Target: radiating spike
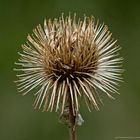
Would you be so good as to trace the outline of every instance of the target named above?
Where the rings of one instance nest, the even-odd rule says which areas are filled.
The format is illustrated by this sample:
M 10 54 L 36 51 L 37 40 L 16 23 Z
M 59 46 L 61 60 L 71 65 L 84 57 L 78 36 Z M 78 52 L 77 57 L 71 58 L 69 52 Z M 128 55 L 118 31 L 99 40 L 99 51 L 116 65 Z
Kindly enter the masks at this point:
M 60 75 L 59 78 L 56 80 L 55 81 L 53 86 L 53 90 L 51 94 L 50 102 L 48 106 L 48 109 L 46 109 L 52 111 L 53 110 L 54 102 L 56 94 L 58 82 L 61 77 Z
M 56 113 L 59 108 L 60 98 L 62 91 L 62 86 L 64 86 L 60 84 L 59 87 L 57 100 L 56 107 Z
M 61 114 L 63 114 L 65 105 L 67 94 L 67 89 L 68 91 L 67 87 L 68 88 L 66 84 L 64 86 L 64 91 L 63 95 L 62 104 Z
M 45 88 L 41 101 L 40 102 L 39 109 L 40 109 L 45 98 L 50 85 L 51 81 L 49 81 L 45 84 Z
M 75 104 L 76 104 L 75 106 L 76 114 L 79 110 L 79 105 L 78 100 L 77 91 L 74 85 L 73 87 L 74 94 Z
M 70 83 L 68 78 L 66 79 L 67 83 L 67 84 L 69 88 L 70 94 L 71 100 L 70 98 L 71 101 L 73 113 L 75 116 L 75 107 L 73 106 L 75 106 L 73 94 L 73 91 L 71 83 Z

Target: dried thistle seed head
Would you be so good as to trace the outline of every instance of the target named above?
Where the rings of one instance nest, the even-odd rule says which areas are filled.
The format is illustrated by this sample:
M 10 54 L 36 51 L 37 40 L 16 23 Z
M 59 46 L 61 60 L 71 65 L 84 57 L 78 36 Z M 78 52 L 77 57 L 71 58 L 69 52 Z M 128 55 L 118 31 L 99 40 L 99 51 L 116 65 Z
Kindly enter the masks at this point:
M 79 111 L 79 99 L 82 97 L 85 101 L 89 110 L 93 107 L 98 110 L 99 109 L 98 105 L 100 104 L 101 100 L 98 94 L 97 89 L 99 89 L 107 94 L 110 98 L 114 98 L 109 94 L 117 91 L 118 82 L 121 81 L 121 77 L 120 77 L 122 70 L 120 66 L 123 58 L 119 57 L 118 51 L 120 47 L 116 45 L 116 40 L 112 39 L 112 34 L 108 31 L 108 27 L 105 25 L 95 21 L 94 17 L 84 17 L 83 21 L 79 19 L 77 23 L 76 16 L 73 17 L 69 16 L 64 19 L 63 14 L 59 19 L 49 20 L 45 20 L 43 29 L 40 24 L 33 30 L 33 34 L 27 36 L 28 42 L 22 46 L 24 52 L 20 53 L 19 52 L 20 58 L 16 64 L 20 66 L 16 70 L 21 73 L 17 75 L 18 79 L 18 90 L 25 95 L 33 89 L 35 90 L 36 99 L 34 103 L 35 108 L 39 108 L 43 107 L 45 111 L 49 111 L 61 109 L 62 113 L 67 104 L 69 96 L 72 103 L 73 114 Z

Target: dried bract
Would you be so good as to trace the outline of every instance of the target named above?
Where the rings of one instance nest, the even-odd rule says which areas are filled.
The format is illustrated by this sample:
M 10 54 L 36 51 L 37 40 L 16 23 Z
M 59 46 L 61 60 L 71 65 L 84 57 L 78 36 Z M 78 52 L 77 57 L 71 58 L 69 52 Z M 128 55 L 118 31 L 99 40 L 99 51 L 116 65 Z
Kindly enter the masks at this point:
M 108 29 L 107 25 L 101 24 L 92 17 L 84 17 L 84 20 L 76 20 L 75 14 L 73 17 L 69 16 L 64 19 L 63 15 L 58 19 L 50 20 L 45 20 L 43 29 L 40 24 L 33 30 L 33 34 L 27 36 L 28 42 L 22 46 L 23 52 L 18 54 L 21 56 L 16 64 L 20 66 L 16 70 L 21 73 L 17 74 L 18 79 L 17 83 L 18 89 L 24 95 L 34 89 L 36 99 L 34 103 L 34 107 L 40 109 L 42 106 L 45 111 L 61 110 L 62 114 L 68 102 L 69 96 L 72 103 L 72 108 L 74 114 L 79 111 L 79 99 L 82 97 L 85 101 L 89 110 L 93 107 L 99 111 L 99 105 L 101 101 L 97 91 L 99 89 L 107 94 L 111 98 L 113 98 L 110 93 L 117 92 L 118 81 L 121 81 L 121 77 L 122 69 L 121 70 L 122 57 L 119 56 L 118 51 L 120 47 L 116 45 L 116 40 L 112 39 L 112 35 Z

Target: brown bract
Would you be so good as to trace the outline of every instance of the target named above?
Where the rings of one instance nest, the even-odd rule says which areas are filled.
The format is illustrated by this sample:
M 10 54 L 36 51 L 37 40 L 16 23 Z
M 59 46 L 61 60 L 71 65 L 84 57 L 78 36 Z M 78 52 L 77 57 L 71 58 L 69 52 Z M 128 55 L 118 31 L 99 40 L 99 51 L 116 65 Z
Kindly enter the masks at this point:
M 21 71 L 22 73 L 17 75 L 19 79 L 18 80 L 18 89 L 25 94 L 32 90 L 32 89 L 36 89 L 35 95 L 37 96 L 34 104 L 35 108 L 39 108 L 43 107 L 45 111 L 61 110 L 62 114 L 68 102 L 68 96 L 71 100 L 72 104 L 73 115 L 79 111 L 79 103 L 80 97 L 82 97 L 90 110 L 93 107 L 99 111 L 98 105 L 102 102 L 98 94 L 97 89 L 99 89 L 106 93 L 109 97 L 114 98 L 109 94 L 112 92 L 117 92 L 118 81 L 122 81 L 120 76 L 122 71 L 121 67 L 121 63 L 122 59 L 117 52 L 121 48 L 116 45 L 116 40 L 112 39 L 112 34 L 108 31 L 108 27 L 102 23 L 101 25 L 92 17 L 84 17 L 84 20 L 76 20 L 76 14 L 71 19 L 71 16 L 64 18 L 63 15 L 59 19 L 49 20 L 44 20 L 44 27 L 42 28 L 40 24 L 37 28 L 33 30 L 33 34 L 28 36 L 28 42 L 24 45 L 22 45 L 23 53 L 19 53 L 20 55 L 19 63 L 15 63 L 21 67 L 16 71 Z

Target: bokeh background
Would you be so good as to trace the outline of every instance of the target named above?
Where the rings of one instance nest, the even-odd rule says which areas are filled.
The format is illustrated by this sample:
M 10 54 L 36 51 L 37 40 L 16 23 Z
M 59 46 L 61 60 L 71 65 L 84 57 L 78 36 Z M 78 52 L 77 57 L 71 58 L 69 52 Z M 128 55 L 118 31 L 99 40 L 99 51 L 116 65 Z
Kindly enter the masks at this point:
M 68 131 L 66 126 L 58 123 L 59 114 L 55 113 L 48 113 L 39 111 L 33 109 L 32 104 L 34 99 L 33 95 L 29 94 L 23 97 L 17 92 L 16 87 L 13 81 L 17 79 L 13 70 L 14 64 L 18 57 L 17 51 L 21 51 L 21 44 L 25 43 L 27 34 L 32 32 L 33 28 L 40 23 L 43 23 L 44 18 L 56 18 L 60 16 L 63 11 L 67 16 L 69 12 L 76 12 L 79 17 L 83 17 L 83 14 L 89 15 L 93 15 L 98 19 L 108 25 L 114 37 L 118 39 L 118 43 L 122 46 L 121 54 L 124 58 L 124 66 L 125 72 L 123 75 L 124 81 L 121 85 L 119 92 L 122 94 L 118 95 L 115 95 L 116 99 L 115 101 L 110 100 L 105 95 L 104 100 L 104 104 L 99 112 L 95 111 L 91 113 L 84 107 L 82 107 L 81 112 L 84 118 L 85 122 L 82 126 L 78 128 L 78 136 L 79 140 L 112 140 L 116 137 L 140 137 L 140 64 L 140 1 L 136 0 L 0 0 L 0 140 L 64 140 L 68 139 Z

